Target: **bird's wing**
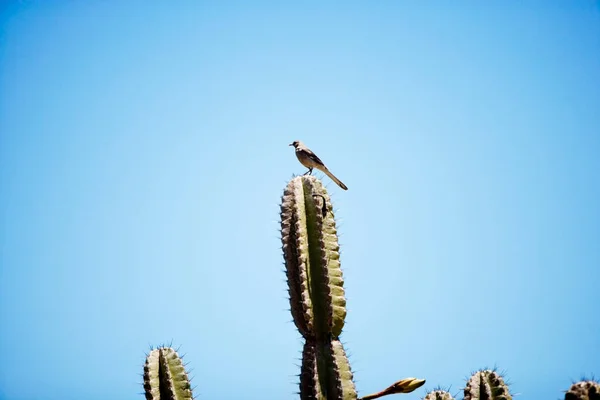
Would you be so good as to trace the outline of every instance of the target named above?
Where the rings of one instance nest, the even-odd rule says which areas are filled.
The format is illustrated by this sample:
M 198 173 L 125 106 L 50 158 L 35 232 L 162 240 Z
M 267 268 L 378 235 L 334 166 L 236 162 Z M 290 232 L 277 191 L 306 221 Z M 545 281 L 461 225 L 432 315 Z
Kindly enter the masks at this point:
M 309 149 L 307 148 L 304 149 L 304 150 L 309 157 L 314 161 L 320 164 L 325 165 L 320 158 Z

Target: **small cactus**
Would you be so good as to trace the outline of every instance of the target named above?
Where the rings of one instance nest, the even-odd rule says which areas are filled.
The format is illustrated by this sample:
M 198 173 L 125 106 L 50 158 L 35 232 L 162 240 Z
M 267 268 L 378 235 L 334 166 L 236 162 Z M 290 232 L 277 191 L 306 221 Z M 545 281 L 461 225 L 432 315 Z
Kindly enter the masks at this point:
M 153 350 L 147 355 L 144 367 L 144 382 L 145 396 L 147 400 L 189 400 L 193 399 L 193 395 L 188 377 L 181 359 L 175 350 L 169 347 L 162 347 Z
M 593 380 L 583 380 L 573 384 L 570 388 L 565 394 L 565 400 L 600 400 L 600 383 Z
M 454 400 L 453 396 L 448 392 L 444 390 L 433 390 L 435 391 L 428 392 L 425 397 L 424 396 L 422 400 Z
M 509 391 L 508 387 L 505 383 L 503 377 L 497 372 L 493 370 L 481 370 L 474 373 L 468 381 L 464 390 L 464 400 L 512 400 L 512 396 Z

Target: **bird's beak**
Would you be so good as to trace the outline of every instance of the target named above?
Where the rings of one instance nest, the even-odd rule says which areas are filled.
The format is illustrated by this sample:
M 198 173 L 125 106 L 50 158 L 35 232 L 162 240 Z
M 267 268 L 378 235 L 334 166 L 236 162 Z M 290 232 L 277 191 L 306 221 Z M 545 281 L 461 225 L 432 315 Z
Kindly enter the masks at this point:
M 289 146 L 293 146 L 293 143 L 290 143 Z

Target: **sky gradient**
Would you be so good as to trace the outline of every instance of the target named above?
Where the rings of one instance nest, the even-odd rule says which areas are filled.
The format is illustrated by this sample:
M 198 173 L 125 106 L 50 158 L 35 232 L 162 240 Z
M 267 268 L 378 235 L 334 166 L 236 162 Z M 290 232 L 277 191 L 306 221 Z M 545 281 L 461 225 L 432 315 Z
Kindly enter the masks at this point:
M 0 347 L 0 400 L 140 399 L 142 365 L 149 346 L 172 342 L 186 354 L 200 399 L 296 399 L 302 340 L 291 321 L 278 229 L 280 195 L 292 175 L 305 173 L 288 144 L 302 139 L 350 189 L 345 193 L 320 173 L 332 196 L 339 228 L 348 310 L 343 336 L 361 396 L 379 390 L 408 375 L 427 379 L 426 386 L 402 399 L 417 399 L 439 384 L 457 393 L 472 370 L 497 365 L 524 399 L 559 399 L 574 379 L 600 372 L 600 6 L 597 1 L 459 2 L 247 2 L 65 1 L 2 1 L 0 11 Z

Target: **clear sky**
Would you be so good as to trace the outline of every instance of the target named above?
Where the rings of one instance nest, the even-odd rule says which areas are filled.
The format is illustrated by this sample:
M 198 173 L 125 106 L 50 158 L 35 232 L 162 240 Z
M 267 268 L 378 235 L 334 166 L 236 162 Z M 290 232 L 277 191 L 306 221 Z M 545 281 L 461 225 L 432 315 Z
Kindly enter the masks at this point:
M 0 310 L 0 400 L 140 399 L 143 358 L 149 346 L 173 342 L 186 355 L 200 399 L 295 399 L 302 341 L 291 320 L 278 229 L 280 195 L 291 176 L 305 172 L 288 143 L 302 139 L 350 187 L 346 193 L 324 177 L 337 211 L 349 313 L 343 335 L 360 394 L 374 392 L 403 377 L 427 378 L 425 387 L 401 398 L 416 399 L 440 384 L 458 393 L 470 371 L 497 364 L 523 399 L 558 399 L 574 379 L 600 372 L 600 6 L 597 1 L 408 2 L 394 1 L 269 2 L 133 1 L 20 1 L 0 3 Z

